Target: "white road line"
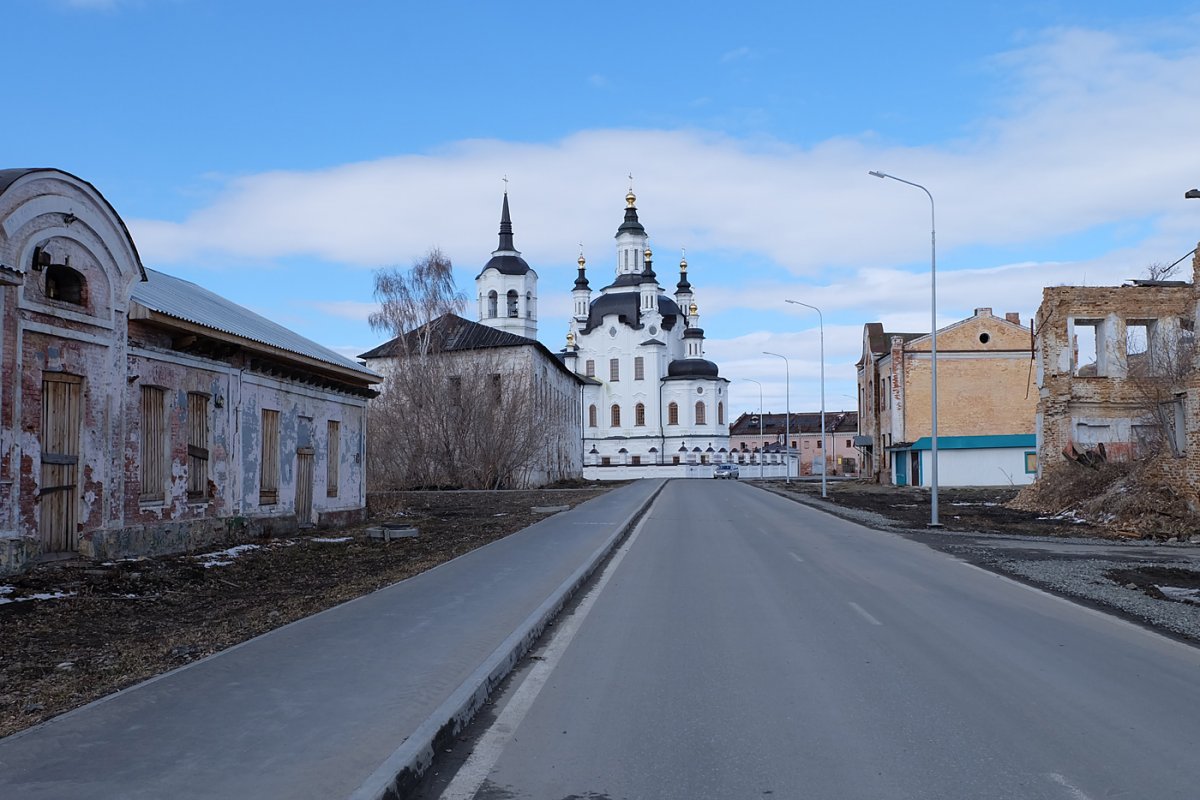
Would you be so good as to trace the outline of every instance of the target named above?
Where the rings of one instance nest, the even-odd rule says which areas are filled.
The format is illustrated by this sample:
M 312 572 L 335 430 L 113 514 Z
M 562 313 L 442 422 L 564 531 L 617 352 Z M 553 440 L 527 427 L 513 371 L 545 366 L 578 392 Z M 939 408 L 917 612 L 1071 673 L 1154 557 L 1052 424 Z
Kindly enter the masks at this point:
M 863 608 L 854 602 L 849 602 L 849 605 L 867 621 L 871 624 L 877 626 L 882 626 L 882 623 Z
M 1089 795 L 1073 784 L 1066 778 L 1062 775 L 1057 773 L 1049 773 L 1047 777 L 1053 782 L 1068 790 L 1070 797 L 1074 800 L 1091 800 Z
M 795 553 L 790 551 L 789 554 L 796 562 L 803 563 L 804 559 Z
M 559 621 L 545 648 L 540 651 L 540 660 L 535 661 L 529 672 L 490 728 L 480 737 L 473 750 L 442 794 L 439 800 L 471 800 L 478 791 L 534 702 L 589 613 L 592 607 L 649 519 L 647 514 L 618 550 L 598 581 L 580 601 L 575 611 Z

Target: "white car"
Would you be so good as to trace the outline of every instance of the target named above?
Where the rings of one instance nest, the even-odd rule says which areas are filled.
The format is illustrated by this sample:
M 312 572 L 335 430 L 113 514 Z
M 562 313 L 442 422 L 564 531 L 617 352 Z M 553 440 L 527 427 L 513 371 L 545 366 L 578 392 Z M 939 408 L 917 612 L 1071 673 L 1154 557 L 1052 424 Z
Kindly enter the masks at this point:
M 724 478 L 739 479 L 739 469 L 737 464 L 728 463 L 716 465 L 713 471 L 713 479 Z

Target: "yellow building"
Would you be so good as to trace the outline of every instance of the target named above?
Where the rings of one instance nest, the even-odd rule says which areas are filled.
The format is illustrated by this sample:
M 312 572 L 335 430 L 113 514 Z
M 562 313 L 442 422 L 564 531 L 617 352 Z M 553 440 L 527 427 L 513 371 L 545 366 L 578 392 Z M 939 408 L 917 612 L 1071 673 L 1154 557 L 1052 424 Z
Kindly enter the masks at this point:
M 978 308 L 973 316 L 937 331 L 939 485 L 996 485 L 1029 483 L 1036 477 L 1035 438 L 1037 393 L 1034 381 L 1029 330 L 1021 325 L 1018 314 L 994 317 L 990 308 Z M 863 453 L 863 476 L 899 485 L 929 485 L 930 457 L 932 336 L 924 333 L 887 333 L 879 322 L 864 325 L 862 358 L 858 361 L 859 433 L 855 443 Z

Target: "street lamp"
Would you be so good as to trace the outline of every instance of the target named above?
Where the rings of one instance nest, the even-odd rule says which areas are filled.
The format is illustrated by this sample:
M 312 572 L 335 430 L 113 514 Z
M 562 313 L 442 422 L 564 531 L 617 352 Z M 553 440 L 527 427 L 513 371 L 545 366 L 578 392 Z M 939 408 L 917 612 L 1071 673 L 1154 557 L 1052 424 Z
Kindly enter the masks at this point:
M 827 448 L 825 412 L 825 391 L 824 368 L 823 339 L 823 315 L 820 309 L 815 306 L 795 300 L 784 300 L 788 303 L 800 305 L 818 312 L 820 336 L 820 350 L 821 408 L 821 443 L 823 464 L 822 471 L 822 497 L 827 499 L 827 477 L 829 458 L 829 452 Z
M 784 435 L 785 475 L 785 482 L 790 483 L 790 448 L 789 444 L 790 428 L 790 366 L 787 358 L 781 354 L 765 351 L 761 351 L 765 354 L 779 357 L 785 361 L 785 431 Z
M 763 435 L 763 400 L 762 385 L 759 381 L 752 379 L 742 379 L 746 381 L 755 383 L 758 385 L 760 397 L 759 411 L 760 433 L 759 439 L 761 442 Z M 759 460 L 760 470 L 760 479 L 764 479 L 764 463 L 761 456 Z
M 941 527 L 938 518 L 938 439 L 937 396 L 937 354 L 936 335 L 937 329 L 936 306 L 936 230 L 934 197 L 925 186 L 879 171 L 869 171 L 870 175 L 883 179 L 891 179 L 920 189 L 928 196 L 931 206 L 931 407 L 931 516 L 930 527 Z

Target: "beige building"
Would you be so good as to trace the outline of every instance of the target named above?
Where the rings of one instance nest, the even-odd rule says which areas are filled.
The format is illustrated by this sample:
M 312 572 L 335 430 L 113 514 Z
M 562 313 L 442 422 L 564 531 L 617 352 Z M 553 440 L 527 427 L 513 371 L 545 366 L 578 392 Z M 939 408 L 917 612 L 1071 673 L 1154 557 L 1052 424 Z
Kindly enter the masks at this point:
M 984 485 L 1029 483 L 1036 476 L 1035 439 L 1035 392 L 1030 333 L 1014 312 L 999 319 L 988 308 L 978 308 L 972 316 L 937 331 L 939 485 Z M 864 325 L 862 358 L 858 361 L 859 435 L 855 441 L 863 454 L 863 474 L 879 481 L 905 485 L 929 485 L 931 464 L 931 338 L 930 334 L 885 332 L 880 322 Z
M 799 412 L 788 415 L 781 413 L 763 413 L 761 420 L 758 414 L 744 413 L 730 426 L 730 439 L 733 460 L 742 465 L 758 464 L 764 457 L 767 463 L 774 463 L 783 457 L 785 418 L 790 426 L 789 446 L 794 462 L 798 460 L 798 475 L 820 475 L 824 461 L 823 456 L 827 448 L 830 455 L 830 475 L 857 475 L 860 455 L 853 442 L 858 428 L 857 412 L 852 411 L 825 411 L 825 437 L 821 435 L 821 412 Z M 746 475 L 753 477 L 752 471 Z

